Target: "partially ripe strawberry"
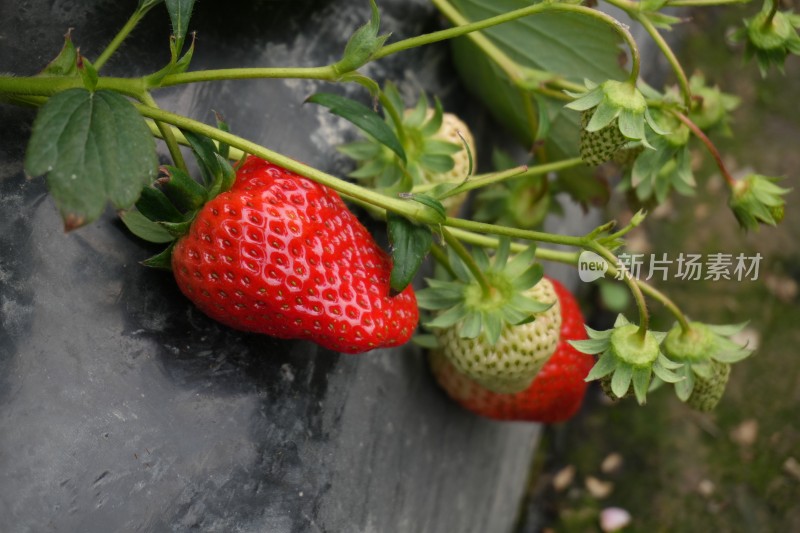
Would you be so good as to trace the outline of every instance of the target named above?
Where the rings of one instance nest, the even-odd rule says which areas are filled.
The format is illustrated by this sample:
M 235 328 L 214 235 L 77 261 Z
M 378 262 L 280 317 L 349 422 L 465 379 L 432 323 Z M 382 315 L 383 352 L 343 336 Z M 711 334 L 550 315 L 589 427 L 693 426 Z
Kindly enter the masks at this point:
M 584 397 L 587 386 L 585 379 L 595 360 L 592 356 L 580 353 L 571 346 L 567 341 L 586 339 L 584 321 L 577 302 L 571 293 L 557 281 L 550 280 L 559 300 L 561 317 L 561 327 L 557 348 L 527 388 L 519 393 L 503 394 L 490 391 L 460 372 L 444 357 L 436 353 L 431 354 L 430 364 L 437 381 L 451 397 L 465 408 L 484 417 L 501 420 L 535 421 L 545 423 L 553 423 L 567 420 L 577 413 Z
M 558 344 L 561 325 L 561 313 L 557 295 L 552 282 L 543 278 L 537 284 L 523 292 L 523 296 L 544 304 L 552 304 L 548 309 L 535 314 L 535 320 L 519 325 L 506 325 L 501 331 L 498 339 L 492 343 L 484 336 L 464 339 L 456 327 L 443 328 L 436 331 L 439 347 L 437 352 L 450 361 L 456 369 L 469 376 L 477 383 L 489 390 L 499 393 L 511 393 L 525 390 L 546 362 L 555 351 Z
M 181 291 L 208 316 L 232 328 L 283 338 L 308 339 L 334 351 L 357 353 L 376 348 L 401 345 L 408 341 L 417 326 L 418 311 L 412 287 L 393 297 L 390 292 L 391 260 L 333 190 L 251 155 L 237 172 L 232 188 L 209 201 L 199 210 L 187 234 L 176 241 L 172 254 L 172 269 Z

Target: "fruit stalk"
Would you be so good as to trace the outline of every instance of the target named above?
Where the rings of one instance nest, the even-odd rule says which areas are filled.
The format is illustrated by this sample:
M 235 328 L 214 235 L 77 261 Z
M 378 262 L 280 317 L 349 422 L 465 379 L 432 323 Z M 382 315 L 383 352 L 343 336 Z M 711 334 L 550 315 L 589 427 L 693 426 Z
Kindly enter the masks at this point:
M 696 137 L 701 140 L 715 161 L 722 175 L 732 190 L 736 182 L 726 167 L 719 151 L 714 144 L 708 137 L 689 117 L 677 111 L 673 111 L 674 115 L 689 128 Z

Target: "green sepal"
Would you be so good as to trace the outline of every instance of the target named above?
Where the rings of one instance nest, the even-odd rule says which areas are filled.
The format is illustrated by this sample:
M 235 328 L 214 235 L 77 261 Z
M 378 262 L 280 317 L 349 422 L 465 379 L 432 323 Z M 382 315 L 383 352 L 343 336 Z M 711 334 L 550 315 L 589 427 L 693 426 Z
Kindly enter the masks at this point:
M 77 70 L 83 81 L 84 86 L 88 91 L 93 92 L 95 91 L 98 83 L 99 77 L 97 70 L 94 66 L 88 59 L 81 55 L 79 50 L 77 51 L 76 66 Z
M 597 380 L 610 374 L 616 370 L 617 366 L 617 359 L 609 352 L 605 352 L 600 357 L 588 374 L 585 379 L 586 382 Z M 578 341 L 570 341 L 570 344 L 574 346 L 573 343 Z
M 616 369 L 611 379 L 611 390 L 617 398 L 623 398 L 628 392 L 633 377 L 634 369 L 631 365 L 618 361 L 617 364 Z
M 390 212 L 387 218 L 387 224 L 393 264 L 390 276 L 390 287 L 394 293 L 400 293 L 411 283 L 433 243 L 432 233 L 429 227 L 417 224 L 402 216 Z
M 464 308 L 463 304 L 461 303 L 445 311 L 426 323 L 426 327 L 434 329 L 437 328 L 447 328 L 454 325 L 466 317 L 468 313 Z
M 198 209 L 208 200 L 208 194 L 205 188 L 193 179 L 185 172 L 177 167 L 169 166 L 165 166 L 160 170 L 167 176 L 158 180 L 164 192 L 179 210 L 184 211 L 193 211 Z
M 638 403 L 642 405 L 646 403 L 646 397 L 649 387 L 652 374 L 652 369 L 648 368 L 642 369 L 635 369 L 632 378 L 633 389 Z M 612 384 L 613 386 L 613 379 Z
M 174 236 L 160 225 L 146 217 L 140 212 L 136 210 L 128 210 L 120 213 L 120 218 L 128 230 L 136 236 L 148 242 L 160 244 L 171 242 L 174 240 Z
M 789 193 L 790 189 L 783 188 L 777 185 L 779 178 L 771 177 L 756 174 L 752 174 L 734 183 L 729 205 L 743 230 L 757 230 L 760 224 L 775 226 L 783 220 L 785 203 L 783 196 Z
M 217 121 L 217 129 L 226 133 L 230 133 L 231 131 L 230 125 L 225 121 L 225 117 L 223 117 L 221 113 L 214 111 L 214 117 Z M 217 152 L 226 162 L 231 151 L 231 147 L 221 141 L 217 142 Z
M 217 148 L 213 141 L 207 137 L 195 133 L 187 130 L 181 130 L 189 144 L 200 168 L 204 181 L 208 186 L 212 186 L 221 175 L 222 171 L 217 157 Z
M 178 222 L 184 219 L 182 214 L 162 191 L 153 187 L 145 187 L 142 191 L 139 199 L 136 204 L 137 210 L 145 217 L 155 222 L 165 221 L 170 222 Z
M 683 368 L 679 370 L 679 374 L 683 379 L 675 383 L 675 390 L 676 394 L 681 401 L 686 402 L 689 398 L 694 388 L 694 374 L 691 368 L 692 364 L 686 364 Z
M 401 197 L 423 204 L 433 210 L 436 215 L 436 219 L 435 223 L 441 224 L 446 221 L 447 215 L 444 206 L 436 199 L 424 194 L 410 194 L 406 195 L 401 195 Z
M 71 27 L 64 36 L 64 44 L 59 54 L 37 75 L 44 77 L 73 77 L 78 75 L 76 63 L 77 63 L 77 51 L 71 38 Z
M 330 112 L 347 120 L 395 153 L 405 164 L 406 154 L 404 149 L 393 129 L 373 110 L 356 101 L 331 93 L 317 93 L 307 98 L 306 102 L 314 103 L 328 108 Z
M 172 269 L 171 262 L 172 256 L 172 252 L 174 248 L 175 242 L 174 242 L 163 251 L 158 254 L 147 259 L 140 263 L 144 266 L 171 271 Z
M 578 351 L 585 354 L 592 355 L 603 353 L 608 349 L 610 342 L 607 336 L 603 338 L 592 338 L 584 340 L 575 340 L 569 341 L 569 344 Z
M 371 18 L 369 22 L 357 29 L 348 41 L 342 59 L 333 65 L 337 73 L 346 73 L 357 69 L 367 63 L 370 59 L 383 45 L 388 38 L 389 34 L 379 36 L 378 33 L 380 29 L 380 13 L 374 0 L 370 0 L 371 10 Z
M 438 348 L 439 344 L 438 340 L 436 336 L 432 334 L 416 334 L 411 339 L 414 344 L 428 350 L 433 350 Z
M 179 222 L 165 222 L 163 221 L 157 223 L 175 238 L 180 237 L 188 233 L 190 229 L 193 222 L 193 217 L 191 219 Z

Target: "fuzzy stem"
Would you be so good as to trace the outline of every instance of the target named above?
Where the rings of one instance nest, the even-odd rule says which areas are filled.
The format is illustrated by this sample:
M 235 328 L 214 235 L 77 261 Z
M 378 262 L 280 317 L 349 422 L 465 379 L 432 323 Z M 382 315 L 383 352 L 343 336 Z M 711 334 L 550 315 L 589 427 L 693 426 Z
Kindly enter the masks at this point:
M 188 173 L 188 169 L 182 154 L 177 140 L 171 127 L 164 122 L 156 121 L 156 125 L 166 145 L 175 165 L 183 171 Z M 144 104 L 154 108 L 158 108 L 157 104 L 150 93 L 145 91 L 140 99 Z
M 481 289 L 483 296 L 487 298 L 491 297 L 492 292 L 492 288 L 483 271 L 460 240 L 453 236 L 451 232 L 446 229 L 442 228 L 442 234 L 447 245 L 455 252 L 475 278 Z
M 205 70 L 173 74 L 166 76 L 158 83 L 158 87 L 165 87 L 198 82 L 231 80 L 236 79 L 310 79 L 326 81 L 335 81 L 339 78 L 331 65 L 319 67 L 298 67 L 252 68 L 240 68 Z
M 714 159 L 722 175 L 732 190 L 735 185 L 735 180 L 727 169 L 723 161 L 721 154 L 714 144 L 702 130 L 687 116 L 677 111 L 673 111 L 674 115 L 690 129 L 696 137 L 702 141 Z
M 770 10 L 762 26 L 764 29 L 768 29 L 773 23 L 774 17 L 777 13 L 779 8 L 780 0 L 765 0 L 772 3 L 771 4 Z
M 642 342 L 644 342 L 649 326 L 649 315 L 643 293 L 639 285 L 626 268 L 622 271 L 623 277 L 623 281 L 629 288 L 633 296 L 637 306 L 639 314 L 639 327 L 637 333 Z M 605 259 L 610 266 L 616 265 L 617 261 L 616 256 L 606 248 L 598 243 L 592 242 L 589 246 L 590 249 Z
M 142 10 L 138 9 L 135 11 L 113 39 L 93 63 L 98 72 L 115 52 L 127 37 L 138 24 L 154 4 L 151 5 Z
M 691 87 L 687 76 L 680 62 L 664 38 L 647 16 L 637 12 L 631 16 L 641 24 L 651 37 L 669 63 L 677 79 L 683 98 L 686 109 L 691 109 L 692 99 Z
M 582 158 L 572 158 L 550 163 L 527 167 L 520 167 L 501 172 L 489 174 L 462 182 L 463 183 L 440 197 L 445 198 L 463 193 L 492 184 L 510 179 L 514 179 L 544 175 L 549 173 L 574 167 L 583 164 Z

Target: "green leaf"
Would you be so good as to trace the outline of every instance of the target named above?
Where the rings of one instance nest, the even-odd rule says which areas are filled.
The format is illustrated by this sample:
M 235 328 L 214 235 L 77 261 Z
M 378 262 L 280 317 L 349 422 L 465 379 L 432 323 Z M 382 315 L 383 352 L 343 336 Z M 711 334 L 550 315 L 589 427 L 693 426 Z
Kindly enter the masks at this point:
M 432 209 L 437 214 L 437 223 L 444 223 L 446 219 L 446 212 L 444 207 L 441 202 L 425 194 L 414 194 L 407 197 L 409 199 L 422 204 Z
M 388 217 L 388 230 L 393 264 L 390 279 L 391 290 L 398 293 L 403 291 L 411 282 L 429 251 L 433 241 L 430 228 L 416 224 L 404 217 L 391 213 Z
M 135 210 L 121 212 L 120 217 L 125 226 L 136 236 L 146 241 L 154 243 L 167 243 L 173 241 L 174 237 L 160 225 L 146 217 L 140 212 Z
M 349 121 L 358 127 L 394 152 L 405 164 L 406 160 L 406 154 L 400 142 L 392 128 L 374 111 L 360 103 L 332 93 L 317 93 L 309 97 L 306 101 L 327 107 L 332 113 Z
M 190 21 L 195 0 L 165 0 L 167 8 L 172 24 L 172 31 L 175 38 L 175 42 L 173 46 L 174 54 L 177 57 L 182 49 L 187 34 Z
M 221 131 L 228 133 L 230 132 L 230 128 L 228 124 L 225 120 L 221 113 L 215 112 L 215 117 L 217 125 L 217 128 Z M 230 149 L 229 145 L 218 141 L 218 152 L 221 157 L 225 160 L 227 160 L 229 155 Z
M 71 39 L 71 28 L 64 36 L 64 44 L 60 52 L 38 75 L 41 76 L 58 76 L 69 77 L 78 75 L 76 64 L 77 62 L 77 51 Z
M 147 125 L 129 101 L 118 94 L 103 90 L 92 93 L 84 89 L 76 88 L 56 94 L 41 108 L 35 120 L 25 159 L 25 171 L 31 175 L 47 175 L 48 187 L 63 217 L 66 230 L 72 230 L 98 218 L 109 201 L 118 209 L 129 209 L 137 200 L 143 187 L 155 180 L 158 164 L 154 140 Z
M 558 12 L 545 12 L 490 28 L 482 31 L 498 48 L 525 69 L 548 71 L 569 81 L 581 84 L 585 78 L 599 82 L 609 79 L 623 80 L 627 75 L 618 62 L 621 38 L 607 24 L 584 15 Z M 468 37 L 452 40 L 455 64 L 462 80 L 469 90 L 480 98 L 496 119 L 509 129 L 526 148 L 532 146 L 536 131 L 542 121 L 530 121 L 531 109 L 536 117 L 537 101 L 530 92 L 522 90 L 511 82 L 505 73 L 483 54 Z M 563 108 L 563 102 L 555 99 L 543 98 L 547 106 L 547 115 L 550 120 L 545 147 L 550 161 L 578 157 L 579 114 Z M 559 173 L 563 188 L 580 201 L 605 197 L 607 189 L 602 182 L 592 178 L 589 167 L 581 166 Z M 471 22 L 506 13 L 530 5 L 530 0 L 450 0 L 452 4 Z

